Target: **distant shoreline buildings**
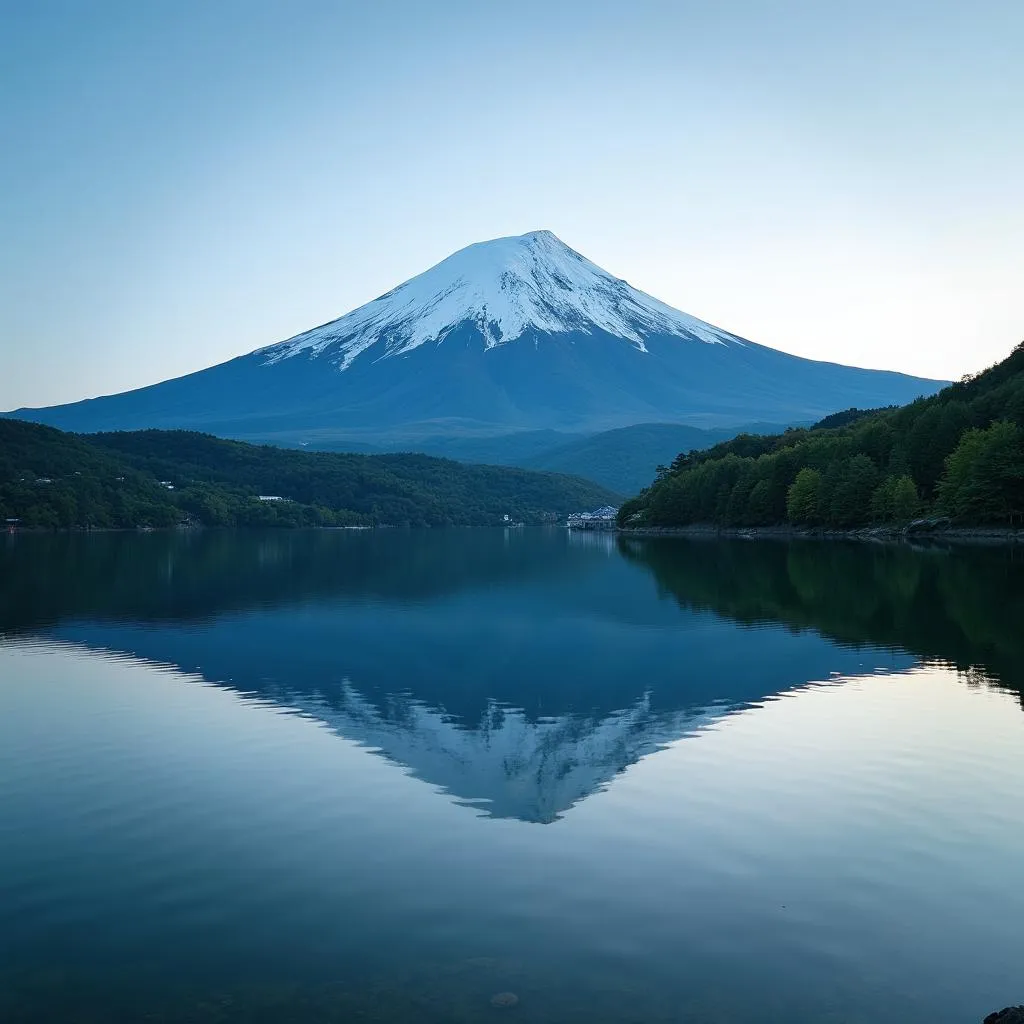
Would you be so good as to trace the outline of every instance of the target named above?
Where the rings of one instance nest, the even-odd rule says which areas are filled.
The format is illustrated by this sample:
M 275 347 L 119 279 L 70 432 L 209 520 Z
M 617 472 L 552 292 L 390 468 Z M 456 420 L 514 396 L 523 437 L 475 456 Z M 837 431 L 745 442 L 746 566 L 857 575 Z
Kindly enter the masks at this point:
M 617 508 L 610 506 L 603 506 L 590 513 L 575 513 L 568 516 L 566 526 L 570 529 L 612 529 L 616 527 Z

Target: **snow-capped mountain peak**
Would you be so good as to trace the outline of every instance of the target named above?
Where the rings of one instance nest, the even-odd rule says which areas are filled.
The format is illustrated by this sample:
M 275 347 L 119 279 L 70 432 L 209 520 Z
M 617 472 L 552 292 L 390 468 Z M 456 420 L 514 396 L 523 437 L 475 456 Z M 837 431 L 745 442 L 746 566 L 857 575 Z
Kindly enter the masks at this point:
M 547 229 L 478 243 L 460 250 L 428 270 L 339 319 L 259 351 L 270 364 L 303 353 L 314 357 L 325 353 L 343 371 L 362 353 L 380 344 L 379 358 L 403 354 L 427 343 L 441 343 L 455 328 L 468 324 L 476 326 L 486 350 L 513 341 L 528 332 L 552 335 L 604 331 L 646 352 L 645 338 L 658 333 L 711 344 L 738 343 L 737 339 L 715 327 L 679 311 L 630 286 L 572 250 Z
M 471 245 L 377 299 L 326 325 L 202 371 L 131 392 L 50 409 L 17 411 L 17 415 L 74 431 L 187 428 L 247 439 L 355 444 L 410 450 L 457 437 L 510 435 L 534 431 L 593 433 L 639 424 L 680 423 L 708 426 L 815 421 L 838 409 L 902 404 L 938 390 L 941 382 L 808 360 L 744 340 L 668 306 L 595 265 L 545 230 Z

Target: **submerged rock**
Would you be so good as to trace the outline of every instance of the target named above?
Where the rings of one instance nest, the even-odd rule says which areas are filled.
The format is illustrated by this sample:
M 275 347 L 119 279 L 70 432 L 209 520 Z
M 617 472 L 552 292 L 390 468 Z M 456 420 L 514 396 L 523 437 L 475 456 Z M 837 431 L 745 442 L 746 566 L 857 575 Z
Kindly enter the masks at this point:
M 1000 1011 L 992 1013 L 985 1018 L 983 1024 L 1024 1024 L 1024 1005 L 1020 1005 L 1013 1007 L 1007 1007 Z
M 491 997 L 490 1002 L 493 1007 L 500 1009 L 511 1008 L 516 1006 L 519 1002 L 519 998 L 515 993 L 509 992 L 499 992 Z

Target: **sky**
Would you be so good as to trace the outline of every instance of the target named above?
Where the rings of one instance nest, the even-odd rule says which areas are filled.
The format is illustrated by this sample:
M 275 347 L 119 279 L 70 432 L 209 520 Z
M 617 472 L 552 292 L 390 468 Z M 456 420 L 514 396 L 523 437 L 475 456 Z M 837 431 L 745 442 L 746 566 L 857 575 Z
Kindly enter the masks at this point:
M 53 404 L 142 386 L 215 364 L 338 317 L 474 241 L 546 228 L 602 267 L 674 306 L 751 340 L 804 356 L 948 379 L 981 370 L 1024 338 L 1024 7 L 1018 0 L 882 0 L 669 2 L 605 0 L 365 2 L 302 0 L 0 1 L 0 409 Z

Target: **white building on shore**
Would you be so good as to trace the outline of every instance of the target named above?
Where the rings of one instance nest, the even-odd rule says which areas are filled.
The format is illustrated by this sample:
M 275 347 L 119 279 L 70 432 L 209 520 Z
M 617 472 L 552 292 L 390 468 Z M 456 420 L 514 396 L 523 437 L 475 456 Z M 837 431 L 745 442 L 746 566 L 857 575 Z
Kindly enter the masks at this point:
M 569 529 L 614 529 L 616 525 L 617 508 L 610 506 L 604 506 L 591 512 L 570 514 L 566 524 Z

